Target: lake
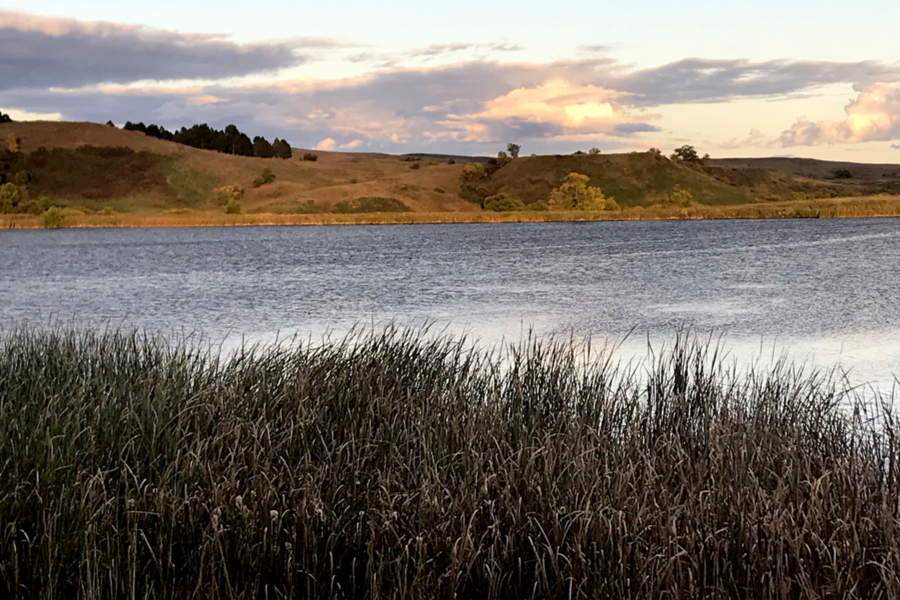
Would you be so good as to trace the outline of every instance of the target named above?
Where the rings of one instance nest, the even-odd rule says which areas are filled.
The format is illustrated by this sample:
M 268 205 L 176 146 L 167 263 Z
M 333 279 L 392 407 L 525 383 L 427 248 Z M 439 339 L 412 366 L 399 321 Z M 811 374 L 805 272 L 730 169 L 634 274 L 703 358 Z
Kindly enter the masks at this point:
M 900 220 L 896 219 L 618 222 L 376 226 L 120 229 L 0 231 L 0 328 L 20 323 L 136 327 L 167 334 L 195 332 L 231 347 L 245 340 L 266 341 L 295 334 L 317 340 L 330 331 L 340 334 L 357 324 L 417 326 L 425 324 L 489 344 L 519 339 L 525 332 L 623 343 L 618 353 L 623 360 L 645 352 L 648 341 L 657 346 L 682 327 L 719 336 L 731 355 L 744 362 L 786 353 L 795 361 L 826 367 L 838 364 L 850 371 L 851 380 L 889 389 L 900 368 Z

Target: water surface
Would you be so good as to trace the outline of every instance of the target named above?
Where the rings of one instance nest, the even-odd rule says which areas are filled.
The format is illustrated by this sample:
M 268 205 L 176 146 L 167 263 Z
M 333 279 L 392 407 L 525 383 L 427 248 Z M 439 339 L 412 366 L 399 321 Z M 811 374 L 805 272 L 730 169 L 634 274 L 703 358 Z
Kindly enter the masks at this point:
M 631 332 L 621 352 L 643 352 L 648 339 L 657 344 L 683 325 L 724 336 L 725 345 L 741 359 L 785 351 L 795 360 L 830 366 L 839 362 L 857 380 L 889 387 L 900 364 L 900 219 L 818 220 L 499 224 L 0 231 L 0 327 L 22 322 L 124 325 L 162 332 L 200 332 L 214 340 L 268 340 L 295 333 L 316 338 L 328 331 L 343 332 L 357 323 L 420 325 L 427 322 L 455 333 L 465 332 L 487 344 L 518 337 L 530 328 L 540 335 L 590 335 L 595 340 L 620 340 Z

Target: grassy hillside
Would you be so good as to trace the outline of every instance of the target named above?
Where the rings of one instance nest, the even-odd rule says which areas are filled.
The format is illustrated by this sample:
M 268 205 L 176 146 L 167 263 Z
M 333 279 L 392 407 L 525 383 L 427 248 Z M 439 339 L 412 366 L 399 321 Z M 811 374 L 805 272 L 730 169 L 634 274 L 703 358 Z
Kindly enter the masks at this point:
M 754 199 L 747 191 L 711 177 L 702 170 L 674 162 L 660 155 L 648 153 L 591 156 L 584 154 L 522 157 L 510 162 L 489 177 L 482 185 L 490 194 L 506 192 L 517 196 L 527 204 L 547 199 L 554 188 L 558 187 L 569 173 L 575 172 L 590 176 L 589 185 L 599 187 L 605 195 L 614 197 L 621 206 L 648 205 L 665 202 L 676 187 L 689 191 L 696 202 L 709 205 L 737 204 L 750 202 Z
M 622 208 L 667 204 L 676 189 L 688 191 L 694 203 L 710 206 L 739 205 L 762 201 L 805 201 L 813 199 L 880 194 L 900 194 L 900 165 L 866 165 L 783 158 L 712 160 L 704 164 L 682 164 L 655 153 L 536 156 L 517 158 L 500 167 L 494 158 L 415 154 L 401 156 L 369 153 L 315 152 L 317 161 L 301 160 L 310 150 L 296 149 L 290 160 L 235 156 L 194 148 L 105 125 L 86 123 L 29 122 L 0 124 L 0 183 L 25 173 L 28 209 L 36 213 L 52 204 L 93 212 L 154 213 L 189 210 L 222 212 L 226 201 L 215 190 L 224 186 L 244 190 L 239 202 L 241 213 L 308 214 L 362 212 L 401 212 L 434 213 L 479 211 L 483 198 L 500 192 L 518 197 L 528 205 L 544 200 L 572 171 L 587 175 L 591 185 L 614 197 Z M 485 174 L 461 186 L 461 176 L 475 161 L 485 165 Z M 6 153 L 6 141 L 12 136 L 19 139 L 19 153 Z M 265 170 L 271 171 L 270 183 L 255 185 Z
M 108 126 L 86 123 L 27 122 L 0 125 L 0 141 L 5 142 L 11 133 L 20 139 L 26 169 L 31 177 L 28 188 L 35 195 L 50 195 L 56 203 L 92 210 L 105 205 L 122 212 L 152 212 L 172 208 L 219 209 L 213 190 L 222 185 L 236 185 L 245 189 L 241 202 L 243 212 L 278 212 L 283 213 L 328 212 L 342 202 L 353 204 L 364 198 L 388 198 L 383 204 L 420 212 L 475 210 L 479 208 L 458 197 L 458 181 L 463 165 L 424 159 L 410 160 L 390 155 L 317 152 L 318 161 L 301 161 L 307 150 L 297 149 L 292 160 L 266 159 L 230 155 L 196 149 Z M 256 187 L 252 184 L 267 168 L 276 176 L 273 183 Z M 33 154 L 41 148 L 51 148 L 49 164 Z M 128 149 L 107 152 L 85 148 Z

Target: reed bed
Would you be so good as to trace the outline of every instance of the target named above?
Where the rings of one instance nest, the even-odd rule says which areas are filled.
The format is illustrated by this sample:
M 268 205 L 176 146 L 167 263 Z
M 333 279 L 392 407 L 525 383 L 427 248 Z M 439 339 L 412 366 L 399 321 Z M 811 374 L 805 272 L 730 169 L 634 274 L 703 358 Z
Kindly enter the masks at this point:
M 686 207 L 668 205 L 664 206 L 630 207 L 614 211 L 524 211 L 498 212 L 477 210 L 454 212 L 334 213 L 302 214 L 266 213 L 229 214 L 218 211 L 189 210 L 174 212 L 98 214 L 69 214 L 55 227 L 82 228 L 201 227 L 315 225 L 338 225 L 470 223 L 685 220 L 726 219 L 843 218 L 900 217 L 900 195 L 878 195 L 874 196 L 826 199 L 757 202 L 745 204 L 711 206 L 696 204 Z M 45 226 L 40 216 L 21 214 L 0 214 L 0 229 L 37 229 Z
M 642 366 L 620 368 L 574 344 L 534 340 L 500 351 L 479 350 L 459 339 L 388 328 L 317 345 L 249 347 L 224 357 L 200 343 L 124 332 L 15 329 L 0 335 L 0 598 L 255 598 L 509 599 L 532 598 L 897 598 L 900 594 L 900 492 L 897 423 L 886 401 L 859 401 L 827 373 L 805 373 L 786 363 L 740 375 L 713 346 L 684 334 Z

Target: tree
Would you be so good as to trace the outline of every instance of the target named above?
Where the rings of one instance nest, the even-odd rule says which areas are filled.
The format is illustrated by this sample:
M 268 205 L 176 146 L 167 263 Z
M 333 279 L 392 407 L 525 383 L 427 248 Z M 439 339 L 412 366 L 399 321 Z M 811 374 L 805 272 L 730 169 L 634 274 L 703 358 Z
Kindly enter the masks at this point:
M 554 210 L 615 210 L 618 206 L 613 198 L 606 198 L 600 189 L 588 185 L 589 177 L 582 174 L 573 172 L 568 175 L 560 186 L 552 191 L 547 205 Z
M 513 143 L 508 143 L 507 148 L 508 153 L 513 159 L 518 158 L 521 149 L 520 145 Z
M 292 156 L 292 152 L 291 145 L 287 141 L 276 138 L 275 139 L 272 145 L 275 152 L 275 156 L 279 158 L 286 159 L 290 159 Z
M 7 143 L 8 149 L 10 153 L 15 153 L 19 152 L 20 142 L 14 132 L 10 132 L 7 139 Z
M 596 156 L 601 154 L 601 150 L 599 148 L 593 147 L 588 151 L 589 156 Z
M 276 155 L 273 147 L 264 137 L 258 136 L 253 139 L 254 156 L 265 158 L 271 158 Z
M 672 160 L 677 160 L 686 163 L 699 163 L 701 160 L 695 148 L 689 145 L 685 145 L 673 151 Z
M 1 112 L 0 113 L 0 124 L 8 123 L 12 123 L 13 122 L 12 118 L 8 115 Z

